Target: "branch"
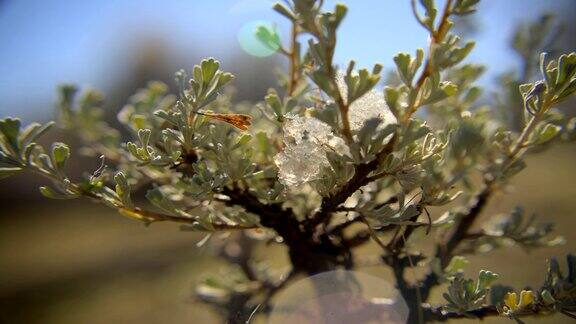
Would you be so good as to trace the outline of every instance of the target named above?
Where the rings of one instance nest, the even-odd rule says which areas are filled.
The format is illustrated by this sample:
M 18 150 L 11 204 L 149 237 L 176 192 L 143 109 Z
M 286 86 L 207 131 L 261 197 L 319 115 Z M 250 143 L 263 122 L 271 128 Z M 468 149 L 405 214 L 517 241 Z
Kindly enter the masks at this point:
M 342 134 L 348 145 L 353 144 L 353 137 L 351 131 L 349 118 L 348 114 L 349 110 L 349 103 L 345 102 L 339 89 L 336 79 L 336 73 L 332 65 L 333 49 L 331 51 L 328 46 L 326 55 L 329 57 L 329 62 L 327 62 L 327 71 L 330 76 L 332 87 L 334 87 L 336 96 L 334 98 L 339 108 L 340 113 L 342 120 L 343 127 Z
M 445 5 L 438 29 L 434 31 L 430 31 L 430 36 L 429 53 L 422 72 L 414 87 L 414 93 L 418 94 L 424 83 L 429 76 L 432 75 L 433 70 L 432 61 L 430 55 L 432 52 L 434 46 L 442 42 L 446 33 L 446 28 L 448 28 L 448 19 L 451 14 L 451 9 L 453 0 L 448 0 Z M 416 95 L 409 103 L 406 114 L 402 115 L 402 122 L 406 124 L 414 112 L 419 108 L 416 101 L 418 96 Z M 417 18 L 418 16 L 415 7 L 415 3 L 413 0 L 412 4 L 412 8 Z
M 388 251 L 387 247 L 380 239 L 377 235 L 377 234 L 364 216 L 360 213 L 357 214 L 360 216 L 358 216 L 361 221 L 365 224 L 369 235 L 375 243 L 376 242 L 385 252 Z
M 276 230 L 281 236 L 283 231 L 282 226 L 291 220 L 297 223 L 296 218 L 291 208 L 283 209 L 280 203 L 267 204 L 263 203 L 255 196 L 248 191 L 241 189 L 236 186 L 232 188 L 224 187 L 221 193 L 229 197 L 231 199 L 223 202 L 229 205 L 234 205 L 243 207 L 246 211 L 259 216 L 261 225 Z
M 491 305 L 483 306 L 479 308 L 462 313 L 454 312 L 449 312 L 442 309 L 442 307 L 437 307 L 427 304 L 423 304 L 422 306 L 425 322 L 446 322 L 455 319 L 473 319 L 482 320 L 489 317 L 507 317 L 514 320 L 518 323 L 525 323 L 518 318 L 536 316 L 549 315 L 554 312 L 549 309 L 541 307 L 535 307 L 522 310 L 523 311 L 512 315 L 504 315 L 499 312 L 495 305 Z M 558 312 L 572 319 L 576 319 L 575 315 L 566 311 L 560 310 Z
M 316 19 L 306 23 L 302 27 L 315 37 L 319 43 L 323 44 L 324 54 L 323 62 L 320 65 L 325 71 L 328 77 L 330 85 L 334 90 L 334 92 L 332 96 L 339 109 L 342 121 L 342 135 L 348 145 L 352 144 L 353 140 L 348 113 L 349 109 L 349 103 L 344 100 L 336 79 L 336 72 L 333 64 L 333 60 L 336 44 L 336 36 L 334 33 L 331 37 L 325 35 L 325 30 L 323 30 L 323 26 L 318 26 Z M 318 8 L 322 6 L 322 1 L 320 1 Z
M 164 214 L 138 208 L 133 209 L 123 208 L 119 208 L 118 210 L 122 215 L 142 221 L 149 223 L 165 221 L 175 222 L 179 223 L 188 224 L 192 224 L 196 222 L 195 218 L 188 217 L 175 215 Z M 220 223 L 211 224 L 215 230 L 220 230 L 224 231 L 233 230 L 239 230 L 254 229 L 259 227 L 257 226 L 247 226 L 231 224 Z
M 443 311 L 441 307 L 435 307 L 425 304 L 422 306 L 423 311 L 424 319 L 427 322 L 435 321 L 440 322 L 444 322 L 448 321 L 452 319 L 468 319 L 472 318 L 477 319 L 483 319 L 487 317 L 494 316 L 501 316 L 495 306 L 486 306 L 464 313 L 449 312 Z
M 450 260 L 452 254 L 456 248 L 466 237 L 475 220 L 476 220 L 487 204 L 491 194 L 490 187 L 485 187 L 476 197 L 474 202 L 471 206 L 466 214 L 462 217 L 460 221 L 456 226 L 451 235 L 444 245 L 439 247 L 436 256 L 440 258 L 442 266 L 443 267 L 447 266 Z
M 298 83 L 299 75 L 299 58 L 297 49 L 298 45 L 297 39 L 298 33 L 298 26 L 296 22 L 292 22 L 291 37 L 291 47 L 290 51 L 286 53 L 289 59 L 290 68 L 289 66 L 290 73 L 289 76 L 289 81 L 287 87 L 287 95 L 291 97 Z
M 429 223 L 424 224 L 419 223 L 412 225 L 406 225 L 404 231 L 400 236 L 396 234 L 388 245 L 388 249 L 394 253 L 398 255 L 405 246 L 408 239 L 412 234 L 416 228 L 417 228 L 425 225 L 429 227 L 432 225 Z M 424 207 L 419 202 L 416 206 L 418 213 L 409 220 L 415 223 L 422 213 Z M 399 233 L 401 227 L 399 227 L 396 233 Z M 429 230 L 425 233 L 428 234 Z
M 304 269 L 314 272 L 315 262 L 319 262 L 322 260 L 310 259 L 314 252 L 310 248 L 312 241 L 312 228 L 301 225 L 291 208 L 284 209 L 280 203 L 266 204 L 262 203 L 259 199 L 248 191 L 242 189 L 235 186 L 232 188 L 224 187 L 221 193 L 231 198 L 225 203 L 243 207 L 246 211 L 259 216 L 261 225 L 274 230 L 279 236 L 283 238 L 284 242 L 289 248 L 289 253 L 292 264 L 295 271 L 301 271 Z
M 375 159 L 367 163 L 359 164 L 355 166 L 354 174 L 350 180 L 340 188 L 337 192 L 322 199 L 320 210 L 313 215 L 306 221 L 306 225 L 313 228 L 322 223 L 328 223 L 333 212 L 337 211 L 338 207 L 343 203 L 355 192 L 363 186 L 369 184 L 372 180 L 368 177 L 370 173 L 377 169 L 380 161 L 392 152 L 398 136 L 396 133 L 385 147 L 377 155 Z
M 270 302 L 275 295 L 279 292 L 291 281 L 296 278 L 298 272 L 292 269 L 288 274 L 281 278 L 279 282 L 275 284 L 270 284 L 264 295 L 264 299 L 260 304 L 255 307 L 263 306 L 263 311 L 268 314 L 271 309 L 270 306 Z

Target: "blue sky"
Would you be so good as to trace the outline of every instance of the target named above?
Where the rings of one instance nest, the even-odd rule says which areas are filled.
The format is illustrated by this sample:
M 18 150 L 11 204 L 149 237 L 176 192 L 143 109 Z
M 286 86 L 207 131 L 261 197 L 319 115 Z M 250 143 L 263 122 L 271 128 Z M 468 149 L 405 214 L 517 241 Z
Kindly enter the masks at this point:
M 47 118 L 56 99 L 55 88 L 60 82 L 71 82 L 103 88 L 128 66 L 134 38 L 144 34 L 154 35 L 178 49 L 182 58 L 191 50 L 204 56 L 215 56 L 225 63 L 232 47 L 237 47 L 237 34 L 243 25 L 255 20 L 277 21 L 279 29 L 285 33 L 287 29 L 284 19 L 270 9 L 273 0 L 109 0 L 87 1 L 59 0 L 6 0 L 0 3 L 0 116 L 17 114 L 39 119 Z M 400 51 L 413 52 L 417 47 L 426 47 L 427 35 L 413 19 L 408 0 L 348 0 L 349 13 L 340 30 L 336 62 L 343 64 L 354 58 L 360 66 L 370 66 L 378 61 L 390 69 L 393 55 Z M 536 17 L 542 11 L 569 0 L 482 0 L 479 12 L 480 33 L 476 37 L 478 45 L 469 59 L 487 64 L 490 69 L 482 83 L 490 83 L 497 74 L 518 63 L 506 44 L 513 28 L 520 21 Z M 27 111 L 27 106 L 34 107 L 40 111 Z M 335 1 L 326 1 L 327 6 L 332 7 Z

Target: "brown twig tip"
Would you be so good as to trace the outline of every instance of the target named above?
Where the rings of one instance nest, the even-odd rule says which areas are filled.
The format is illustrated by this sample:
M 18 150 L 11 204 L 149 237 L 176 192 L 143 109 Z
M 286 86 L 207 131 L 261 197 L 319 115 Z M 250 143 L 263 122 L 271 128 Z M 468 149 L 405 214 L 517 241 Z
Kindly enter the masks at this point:
M 225 122 L 239 129 L 244 131 L 248 130 L 252 123 L 252 116 L 244 114 L 229 113 L 227 114 L 220 113 L 204 112 L 196 112 L 199 114 L 208 117 L 208 118 Z

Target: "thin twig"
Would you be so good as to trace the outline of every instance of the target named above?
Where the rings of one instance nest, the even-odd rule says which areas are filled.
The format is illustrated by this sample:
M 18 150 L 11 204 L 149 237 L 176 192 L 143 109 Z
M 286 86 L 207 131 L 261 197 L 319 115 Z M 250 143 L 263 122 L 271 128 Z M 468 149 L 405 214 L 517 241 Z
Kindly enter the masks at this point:
M 377 235 L 377 234 L 373 229 L 364 216 L 360 213 L 358 213 L 360 219 L 366 226 L 371 238 L 385 251 L 388 252 L 387 246 L 383 243 Z
M 434 46 L 442 42 L 444 37 L 446 34 L 446 29 L 448 25 L 448 19 L 451 13 L 452 4 L 453 0 L 447 0 L 441 18 L 438 28 L 435 30 L 430 31 L 430 35 L 429 54 L 421 74 L 413 88 L 415 95 L 408 105 L 406 112 L 402 117 L 402 122 L 407 123 L 412 115 L 415 113 L 418 108 L 417 98 L 419 93 L 427 78 L 432 75 L 432 61 L 430 55 Z M 415 7 L 413 3 L 413 11 Z
M 297 85 L 299 77 L 299 58 L 297 49 L 298 45 L 297 41 L 298 31 L 298 26 L 296 22 L 293 22 L 291 32 L 291 46 L 289 54 L 289 79 L 287 87 L 287 95 L 291 97 Z
M 444 322 L 448 321 L 452 319 L 462 319 L 469 318 L 482 319 L 487 317 L 496 316 L 500 315 L 497 310 L 495 306 L 484 306 L 480 308 L 464 313 L 450 312 L 445 311 L 440 307 L 435 307 L 428 305 L 423 305 L 422 309 L 425 321 L 430 322 L 435 321 L 440 322 Z
M 559 311 L 564 315 L 569 317 L 573 319 L 576 319 L 576 315 L 568 312 L 568 311 L 563 310 Z
M 422 295 L 418 286 L 414 287 L 416 294 L 416 300 L 418 305 L 421 305 L 423 302 Z M 409 253 L 407 253 L 406 256 L 410 265 L 410 267 L 413 273 L 413 276 L 416 277 L 415 268 L 415 266 Z M 421 307 L 417 307 L 418 317 L 418 323 L 424 323 L 424 318 L 423 311 Z M 403 235 L 402 238 L 403 242 L 404 240 L 404 245 L 406 245 L 406 239 Z

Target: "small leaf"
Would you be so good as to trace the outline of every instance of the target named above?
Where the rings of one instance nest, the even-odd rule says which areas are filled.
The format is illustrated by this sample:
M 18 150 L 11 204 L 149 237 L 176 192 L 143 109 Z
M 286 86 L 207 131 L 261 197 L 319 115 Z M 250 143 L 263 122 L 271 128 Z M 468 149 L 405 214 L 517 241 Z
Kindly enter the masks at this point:
M 273 5 L 273 9 L 277 12 L 284 16 L 290 20 L 295 21 L 296 19 L 296 18 L 293 12 L 292 12 L 282 4 L 280 3 L 276 3 Z
M 31 143 L 35 141 L 55 124 L 54 122 L 50 122 L 43 125 L 36 123 L 32 123 L 28 126 L 21 132 L 20 137 L 19 144 L 20 148 L 24 148 Z
M 481 289 L 485 289 L 489 287 L 493 282 L 497 280 L 499 276 L 495 273 L 487 270 L 480 270 L 479 275 L 478 288 Z
M 336 96 L 336 90 L 333 86 L 330 77 L 325 74 L 324 72 L 318 70 L 311 73 L 310 76 L 316 85 L 328 95 L 332 97 Z
M 283 105 L 278 96 L 277 92 L 273 89 L 269 89 L 268 93 L 265 97 L 265 101 L 268 107 L 273 111 L 276 118 L 281 118 L 283 115 Z
M 456 94 L 458 90 L 458 88 L 456 85 L 449 82 L 445 82 L 447 83 L 442 84 L 441 89 L 443 90 L 447 97 L 452 96 Z
M 62 169 L 65 165 L 67 161 L 70 156 L 70 150 L 68 146 L 66 144 L 62 143 L 54 143 L 52 147 L 52 157 L 54 166 L 58 169 Z
M 249 134 L 243 134 L 240 138 L 237 143 L 237 145 L 242 146 L 247 144 L 252 138 L 253 137 Z
M 19 119 L 15 118 L 8 117 L 0 120 L 0 132 L 6 140 L 8 145 L 12 148 L 15 153 L 19 152 L 18 140 L 18 136 L 21 124 Z
M 576 53 L 573 52 L 568 55 L 564 54 L 559 57 L 558 62 L 558 68 L 557 77 L 555 83 L 557 87 L 561 87 L 571 81 L 576 74 Z
M 533 304 L 535 300 L 535 297 L 533 291 L 529 290 L 522 290 L 520 294 L 520 297 L 519 308 L 524 308 L 529 306 Z
M 120 198 L 123 206 L 129 209 L 133 209 L 134 207 L 131 198 L 130 194 L 131 192 L 131 188 L 123 172 L 118 172 L 114 177 L 116 184 L 115 190 L 117 194 Z
M 212 81 L 217 72 L 219 68 L 220 64 L 218 61 L 213 58 L 208 58 L 210 59 L 205 59 L 201 61 L 201 66 L 202 78 L 201 78 L 204 84 L 207 85 Z
M 550 292 L 551 291 L 544 289 L 541 293 L 541 298 L 545 305 L 552 305 L 556 303 L 556 301 L 555 299 Z
M 280 37 L 277 32 L 275 27 L 270 28 L 269 26 L 263 25 L 258 25 L 256 29 L 256 37 L 264 46 L 273 51 L 277 51 L 280 47 Z
M 388 106 L 397 118 L 398 116 L 399 110 L 399 106 L 400 106 L 398 102 L 401 94 L 399 90 L 395 88 L 389 87 L 388 86 L 384 88 L 385 100 Z
M 514 292 L 510 292 L 506 294 L 504 298 L 504 303 L 510 310 L 514 311 L 518 308 L 517 304 L 518 304 L 517 298 L 517 294 Z
M 51 188 L 46 186 L 43 186 L 39 188 L 39 189 L 42 195 L 48 198 L 52 199 L 56 199 L 63 200 L 72 199 L 76 198 L 76 196 L 62 193 L 60 193 Z
M 562 128 L 563 127 L 551 124 L 546 124 L 538 133 L 534 144 L 537 145 L 545 144 L 555 138 L 561 132 Z
M 220 73 L 217 84 L 216 83 L 215 91 L 217 91 L 232 80 L 234 79 L 234 75 L 231 73 L 225 72 L 221 72 L 223 73 Z
M 3 179 L 19 173 L 23 170 L 22 168 L 18 167 L 0 167 L 0 179 Z
M 154 219 L 143 215 L 136 210 L 129 209 L 123 208 L 119 208 L 118 211 L 121 215 L 129 218 L 148 223 L 150 223 L 154 221 Z
M 401 78 L 405 84 L 409 85 L 411 84 L 413 75 L 411 74 L 409 70 L 409 66 L 411 59 L 410 54 L 406 53 L 398 53 L 394 58 L 394 62 L 396 63 L 397 69 Z
M 147 147 L 148 146 L 151 135 L 151 130 L 149 129 L 139 129 L 138 132 L 138 136 L 141 143 L 143 147 Z

